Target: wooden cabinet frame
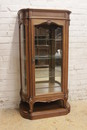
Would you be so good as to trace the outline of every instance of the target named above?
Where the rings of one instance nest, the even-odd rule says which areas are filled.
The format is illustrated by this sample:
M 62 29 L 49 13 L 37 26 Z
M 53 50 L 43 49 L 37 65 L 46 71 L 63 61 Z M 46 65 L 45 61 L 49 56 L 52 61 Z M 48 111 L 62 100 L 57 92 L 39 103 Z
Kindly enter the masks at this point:
M 70 11 L 66 10 L 57 10 L 31 9 L 22 9 L 18 12 L 19 28 L 19 38 L 20 64 L 20 71 L 21 87 L 20 94 L 21 98 L 20 107 L 20 111 L 21 115 L 25 118 L 31 119 L 35 119 L 40 118 L 53 116 L 62 115 L 66 114 L 70 112 L 70 107 L 68 103 L 67 104 L 68 96 L 68 52 L 69 26 L 69 17 Z M 35 95 L 35 42 L 34 38 L 35 34 L 34 26 L 45 22 L 49 24 L 50 23 L 54 23 L 58 25 L 63 27 L 63 44 L 62 53 L 63 57 L 62 62 L 62 79 L 61 86 L 62 90 L 63 91 L 54 93 L 41 95 Z M 26 55 L 25 53 L 26 59 L 25 61 L 26 65 L 26 80 L 27 88 L 26 93 L 23 92 L 22 75 L 23 77 L 22 70 L 22 60 L 21 39 L 21 26 L 22 24 L 25 25 L 25 38 L 26 40 L 24 44 L 26 48 Z M 41 102 L 45 102 L 47 103 L 52 102 L 52 107 L 49 111 L 49 108 L 45 110 L 43 107 L 43 110 L 40 110 L 40 103 L 43 103 Z M 63 107 L 58 107 L 60 108 L 55 107 L 55 109 L 53 109 L 54 107 L 53 103 L 55 104 L 57 100 L 62 100 L 61 104 L 62 104 Z M 39 104 L 35 110 L 34 109 L 34 105 L 35 103 Z

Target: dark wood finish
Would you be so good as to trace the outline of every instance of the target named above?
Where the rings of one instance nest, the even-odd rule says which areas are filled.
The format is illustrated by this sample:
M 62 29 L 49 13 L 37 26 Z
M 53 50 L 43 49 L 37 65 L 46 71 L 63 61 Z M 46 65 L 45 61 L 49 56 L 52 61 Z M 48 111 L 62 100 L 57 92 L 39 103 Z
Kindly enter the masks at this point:
M 70 23 L 69 15 L 71 12 L 67 10 L 57 10 L 37 9 L 22 9 L 18 11 L 19 29 L 19 38 L 20 58 L 20 67 L 21 87 L 20 94 L 21 98 L 20 107 L 20 112 L 23 117 L 29 119 L 36 119 L 40 118 L 56 116 L 60 115 L 64 115 L 70 112 L 70 107 L 68 103 L 67 104 L 68 96 L 68 47 L 69 27 L 69 21 Z M 35 92 L 35 49 L 35 33 L 34 26 L 36 26 L 41 24 L 44 23 L 48 23 L 46 24 L 55 23 L 55 26 L 58 25 L 63 27 L 63 38 L 62 43 L 63 41 L 62 48 L 62 61 L 60 58 L 60 65 L 62 62 L 62 71 L 61 78 L 62 76 L 61 87 L 62 91 L 60 92 L 52 93 L 41 95 L 36 95 Z M 25 45 L 26 43 L 26 75 L 27 93 L 26 95 L 23 91 L 22 76 L 23 76 L 22 71 L 22 66 L 21 47 L 21 30 L 20 25 L 23 24 L 25 25 L 25 30 L 26 40 Z M 41 53 L 40 50 L 43 49 L 43 53 L 45 53 L 44 50 L 46 50 L 46 53 L 55 54 L 55 49 L 54 51 L 55 45 L 53 40 L 52 42 L 52 46 L 50 46 L 50 50 L 43 45 L 41 49 L 40 45 L 37 49 L 38 51 L 37 50 L 38 55 Z M 55 59 L 54 59 L 50 61 L 49 66 L 49 70 L 53 69 L 55 73 L 55 63 L 54 65 Z M 53 73 L 53 77 L 49 78 L 49 81 L 52 82 L 57 82 L 59 81 L 55 81 L 54 74 L 53 72 L 50 73 Z M 57 49 L 60 49 L 61 47 L 61 42 L 59 41 L 58 40 Z M 39 61 L 37 65 L 37 69 L 39 64 L 40 67 L 42 63 Z M 53 30 L 51 34 L 54 39 L 54 34 Z M 44 64 L 48 66 L 48 62 L 44 62 L 46 63 Z

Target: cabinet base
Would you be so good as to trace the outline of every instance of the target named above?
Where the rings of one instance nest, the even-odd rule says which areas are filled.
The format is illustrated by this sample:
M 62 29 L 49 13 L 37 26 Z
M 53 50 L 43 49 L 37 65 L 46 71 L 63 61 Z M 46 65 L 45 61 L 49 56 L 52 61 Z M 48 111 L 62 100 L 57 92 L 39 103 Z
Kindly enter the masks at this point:
M 68 102 L 67 101 L 66 108 L 60 107 L 57 106 L 55 102 L 54 104 L 53 102 L 52 107 L 47 107 L 49 108 L 46 107 L 45 109 L 43 105 L 42 105 L 40 110 L 40 106 L 36 107 L 36 108 L 31 114 L 29 111 L 29 105 L 27 103 L 23 102 L 21 102 L 20 105 L 20 112 L 21 116 L 27 119 L 32 119 L 30 120 L 36 119 L 45 118 L 57 116 L 65 115 L 69 113 L 70 111 L 70 106 Z

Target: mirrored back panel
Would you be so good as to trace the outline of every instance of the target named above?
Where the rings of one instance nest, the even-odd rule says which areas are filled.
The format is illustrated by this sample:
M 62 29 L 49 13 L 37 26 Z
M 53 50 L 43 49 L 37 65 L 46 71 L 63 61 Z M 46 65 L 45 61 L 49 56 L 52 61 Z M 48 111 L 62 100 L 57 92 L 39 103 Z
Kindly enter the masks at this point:
M 58 25 L 54 23 L 49 23 L 51 24 L 45 23 L 42 24 L 34 26 L 35 28 L 35 60 L 35 95 L 40 95 L 53 93 L 60 92 L 62 91 L 62 87 L 61 83 L 62 79 L 62 53 L 63 35 L 63 27 Z

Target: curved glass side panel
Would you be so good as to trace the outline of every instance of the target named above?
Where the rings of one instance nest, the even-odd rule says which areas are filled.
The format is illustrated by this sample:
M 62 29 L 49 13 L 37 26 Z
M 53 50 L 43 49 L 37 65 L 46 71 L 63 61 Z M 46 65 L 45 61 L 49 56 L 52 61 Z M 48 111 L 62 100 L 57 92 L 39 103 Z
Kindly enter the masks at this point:
M 23 24 L 20 25 L 20 29 L 21 35 L 20 33 L 21 39 L 20 37 L 21 43 L 21 67 L 22 71 L 21 69 L 22 75 L 22 92 L 25 94 L 27 94 L 27 83 L 26 76 L 27 78 L 26 73 L 26 38 L 25 29 L 25 25 Z
M 52 93 L 61 92 L 62 90 L 61 86 L 62 76 L 62 53 L 63 35 L 63 27 L 58 25 L 54 23 L 46 24 L 48 23 L 42 23 L 44 24 L 36 25 L 35 28 L 35 94 L 38 95 L 48 94 Z

